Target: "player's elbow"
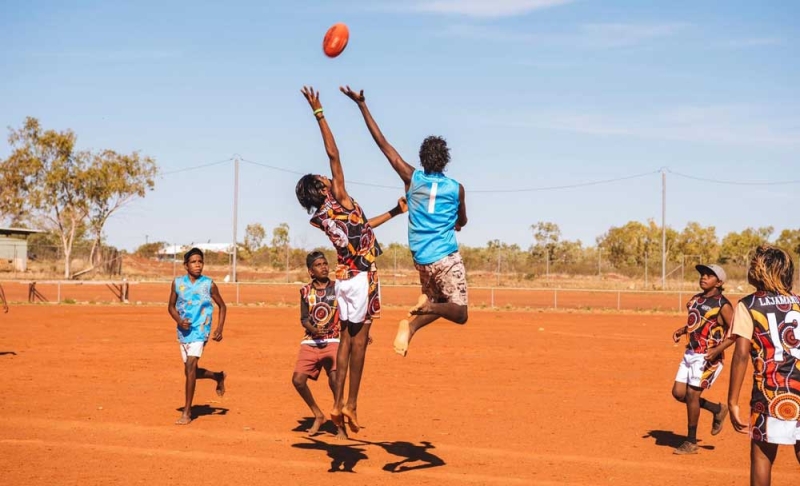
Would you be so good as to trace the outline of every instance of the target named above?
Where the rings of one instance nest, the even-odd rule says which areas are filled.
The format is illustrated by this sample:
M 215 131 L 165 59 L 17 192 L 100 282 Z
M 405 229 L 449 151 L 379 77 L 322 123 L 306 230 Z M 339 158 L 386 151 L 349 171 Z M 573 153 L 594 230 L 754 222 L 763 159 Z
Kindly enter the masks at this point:
M 459 311 L 455 317 L 454 322 L 461 325 L 465 324 L 468 320 L 468 307 L 466 306 L 460 306 L 460 307 Z

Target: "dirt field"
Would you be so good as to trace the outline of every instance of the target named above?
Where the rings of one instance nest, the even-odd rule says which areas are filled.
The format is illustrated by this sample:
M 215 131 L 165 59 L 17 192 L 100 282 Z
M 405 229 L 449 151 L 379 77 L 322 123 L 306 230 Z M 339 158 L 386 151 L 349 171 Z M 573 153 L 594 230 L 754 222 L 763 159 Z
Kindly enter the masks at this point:
M 403 484 L 678 485 L 747 484 L 749 440 L 726 425 L 720 436 L 710 436 L 711 417 L 704 411 L 699 425 L 700 455 L 682 457 L 671 454 L 685 431 L 685 408 L 671 399 L 670 390 L 682 349 L 671 342 L 670 335 L 684 317 L 665 315 L 473 310 L 467 326 L 438 323 L 420 332 L 404 360 L 390 350 L 396 321 L 402 314 L 400 307 L 390 307 L 373 327 L 374 344 L 369 349 L 358 415 L 367 427 L 349 441 L 337 442 L 328 432 L 310 439 L 297 429 L 310 415 L 289 381 L 301 336 L 296 306 L 231 306 L 223 343 L 210 343 L 200 364 L 229 372 L 228 393 L 220 400 L 209 382 L 198 382 L 193 423 L 184 427 L 173 425 L 183 401 L 182 365 L 173 327 L 162 305 L 15 305 L 9 314 L 0 314 L 0 363 L 3 391 L 0 401 L 0 476 L 3 485 L 42 484 L 287 484 Z M 789 447 L 783 447 L 774 469 L 774 485 L 799 484 L 800 471 Z M 725 400 L 729 375 L 727 369 L 716 386 L 704 395 L 711 400 Z M 324 409 L 332 402 L 322 381 L 311 386 Z

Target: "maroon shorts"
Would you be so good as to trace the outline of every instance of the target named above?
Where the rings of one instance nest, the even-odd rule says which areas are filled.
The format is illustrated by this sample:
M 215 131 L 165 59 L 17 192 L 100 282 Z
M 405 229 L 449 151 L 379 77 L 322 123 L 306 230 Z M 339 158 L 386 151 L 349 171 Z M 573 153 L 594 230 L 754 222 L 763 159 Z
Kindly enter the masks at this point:
M 332 342 L 322 346 L 314 346 L 306 344 L 301 344 L 295 369 L 295 373 L 308 375 L 313 380 L 317 380 L 321 370 L 324 368 L 328 374 L 336 370 L 336 361 L 339 343 Z

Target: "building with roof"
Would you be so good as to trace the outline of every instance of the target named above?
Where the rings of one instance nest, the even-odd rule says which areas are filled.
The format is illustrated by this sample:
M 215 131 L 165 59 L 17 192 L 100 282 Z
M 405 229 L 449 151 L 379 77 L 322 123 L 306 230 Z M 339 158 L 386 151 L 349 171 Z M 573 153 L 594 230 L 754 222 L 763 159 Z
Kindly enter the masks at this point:
M 44 231 L 20 228 L 0 227 L 0 261 L 6 261 L 11 264 L 16 271 L 23 272 L 27 270 L 28 250 L 28 243 L 27 239 L 31 234 L 42 233 Z

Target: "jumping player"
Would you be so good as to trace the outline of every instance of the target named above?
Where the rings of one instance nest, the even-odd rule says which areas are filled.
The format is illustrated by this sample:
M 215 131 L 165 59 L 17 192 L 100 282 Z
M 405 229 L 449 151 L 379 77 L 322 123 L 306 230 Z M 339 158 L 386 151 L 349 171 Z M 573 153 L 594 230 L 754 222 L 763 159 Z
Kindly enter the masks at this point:
M 727 347 L 726 336 L 733 312 L 731 304 L 722 293 L 726 274 L 720 266 L 712 264 L 695 266 L 700 274 L 699 285 L 702 291 L 691 298 L 687 304 L 688 314 L 687 325 L 673 332 L 673 340 L 677 343 L 682 335 L 688 335 L 688 343 L 673 386 L 672 395 L 678 401 L 686 404 L 688 423 L 688 437 L 673 453 L 681 455 L 696 454 L 698 450 L 696 432 L 701 408 L 714 413 L 711 434 L 716 436 L 721 430 L 729 408 L 723 404 L 710 402 L 700 396 L 703 391 L 711 387 L 722 371 L 724 355 L 720 349 Z
M 0 301 L 2 301 L 3 310 L 4 314 L 9 312 L 9 308 L 5 294 L 2 285 L 0 285 Z
M 301 91 L 308 102 L 318 122 L 330 165 L 332 178 L 311 174 L 304 175 L 296 184 L 296 195 L 301 206 L 312 214 L 310 224 L 324 231 L 337 250 L 337 262 L 335 291 L 339 309 L 341 329 L 337 363 L 335 402 L 331 416 L 332 421 L 340 428 L 346 419 L 353 433 L 361 429 L 357 417 L 357 401 L 371 322 L 380 315 L 380 298 L 376 259 L 382 253 L 370 224 L 362 209 L 347 191 L 338 149 L 324 115 L 318 92 L 311 87 L 304 87 Z M 386 213 L 373 219 L 373 224 L 379 224 L 403 212 L 399 205 Z M 344 403 L 344 384 L 349 369 L 349 389 L 346 403 Z
M 418 302 L 409 313 L 414 316 L 413 321 L 401 320 L 394 344 L 395 352 L 406 357 L 410 341 L 418 330 L 441 317 L 458 324 L 466 324 L 468 317 L 468 302 L 466 273 L 454 234 L 467 224 L 464 187 L 442 173 L 451 159 L 445 139 L 431 135 L 422 142 L 419 153 L 422 170 L 417 170 L 403 159 L 392 145 L 388 143 L 368 109 L 363 90 L 355 92 L 348 86 L 339 89 L 358 105 L 369 131 L 376 143 L 404 183 L 409 207 L 408 239 L 415 265 L 419 273 L 422 293 Z
M 800 297 L 792 293 L 794 267 L 791 257 L 783 250 L 765 245 L 756 249 L 748 270 L 748 281 L 757 291 L 740 300 L 735 311 L 731 335 L 736 337 L 728 396 L 731 423 L 738 432 L 749 433 L 751 440 L 750 485 L 755 486 L 766 486 L 770 484 L 772 466 L 777 454 L 778 445 L 792 445 L 796 458 L 800 461 L 800 354 Z M 739 395 L 747 368 L 748 354 L 753 363 L 754 369 L 749 421 L 743 420 L 739 408 Z
M 191 408 L 197 379 L 212 379 L 216 381 L 216 393 L 220 396 L 224 396 L 226 375 L 225 371 L 215 372 L 198 367 L 198 361 L 202 354 L 211 332 L 214 302 L 219 308 L 219 322 L 213 333 L 212 340 L 220 342 L 223 338 L 223 332 L 226 316 L 226 306 L 215 283 L 209 278 L 202 275 L 204 264 L 203 252 L 197 248 L 193 248 L 184 254 L 184 264 L 188 275 L 176 278 L 171 287 L 168 311 L 177 324 L 177 335 L 184 364 L 185 378 L 185 405 L 181 416 L 175 423 L 179 425 L 187 425 L 192 421 Z

